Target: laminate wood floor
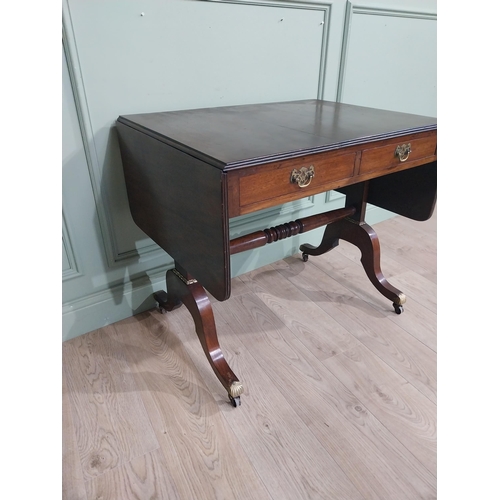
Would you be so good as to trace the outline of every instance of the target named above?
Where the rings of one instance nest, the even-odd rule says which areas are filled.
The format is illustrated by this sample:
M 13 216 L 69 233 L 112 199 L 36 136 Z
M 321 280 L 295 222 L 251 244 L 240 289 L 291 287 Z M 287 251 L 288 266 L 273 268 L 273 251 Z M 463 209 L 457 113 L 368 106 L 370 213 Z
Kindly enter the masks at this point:
M 191 317 L 184 307 L 164 315 L 152 310 L 63 343 L 63 499 L 127 499 L 235 500 L 368 499 L 395 500 L 436 499 L 436 216 L 421 224 L 399 216 L 375 225 L 382 246 L 382 270 L 390 282 L 408 295 L 404 313 L 396 316 L 390 302 L 378 293 L 365 276 L 356 248 L 343 242 L 331 252 L 303 263 L 299 254 L 234 279 L 232 297 L 224 303 L 212 302 L 222 349 L 229 364 L 245 386 L 241 407 L 233 408 L 202 352 Z

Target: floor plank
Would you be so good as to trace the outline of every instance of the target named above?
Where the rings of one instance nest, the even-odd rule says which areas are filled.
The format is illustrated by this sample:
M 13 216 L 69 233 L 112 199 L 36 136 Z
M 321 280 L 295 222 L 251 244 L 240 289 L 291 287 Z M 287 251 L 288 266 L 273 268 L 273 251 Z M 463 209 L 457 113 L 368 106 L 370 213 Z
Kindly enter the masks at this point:
M 168 471 L 168 467 L 161 451 L 158 449 L 137 458 L 86 482 L 88 499 L 103 500 L 148 499 L 182 500 L 174 486 L 173 481 Z
M 234 298 L 230 308 L 216 303 L 218 312 L 230 326 L 246 347 L 259 362 L 260 367 L 271 379 L 297 413 L 366 499 L 397 499 L 432 498 L 435 493 L 434 479 L 419 461 L 408 455 L 406 449 L 319 360 L 312 355 L 304 346 L 255 295 L 247 294 Z
M 342 382 L 388 429 L 395 436 L 403 443 L 406 447 L 432 474 L 436 476 L 436 406 L 423 396 L 419 391 L 362 345 L 338 356 L 323 362 Z
M 266 266 L 254 271 L 250 272 L 240 277 L 247 287 L 261 299 L 302 342 L 319 359 L 324 359 L 356 346 L 358 342 L 352 334 L 337 322 L 318 305 L 312 301 L 294 284 L 277 272 L 273 266 Z
M 361 298 L 372 305 L 377 310 L 391 312 L 388 317 L 436 352 L 437 294 L 437 289 L 434 283 L 414 272 L 409 270 L 392 259 L 387 258 L 382 261 L 382 271 L 389 282 L 401 290 L 405 295 L 407 299 L 404 305 L 406 320 L 402 323 L 397 315 L 392 314 L 393 310 L 391 302 L 380 294 L 369 282 L 359 260 L 360 253 L 356 248 L 344 242 L 335 250 L 318 258 L 310 258 L 308 264 L 312 264 L 351 292 L 353 296 Z M 349 256 L 346 260 L 346 252 L 341 250 L 350 247 Z
M 188 500 L 292 500 L 399 500 L 436 499 L 436 312 L 436 220 L 420 223 L 399 217 L 374 225 L 382 244 L 382 269 L 389 280 L 407 295 L 404 314 L 396 315 L 390 303 L 369 282 L 359 262 L 359 250 L 344 242 L 331 252 L 304 263 L 298 254 L 232 280 L 231 299 L 222 303 L 212 300 L 221 346 L 232 369 L 245 385 L 241 408 L 233 408 L 204 355 L 188 311 L 184 306 L 163 316 L 155 309 L 63 343 L 63 499 L 73 500 L 165 498 Z
M 233 331 L 233 326 L 223 321 L 221 315 L 217 313 L 219 338 L 224 350 L 225 356 L 232 368 L 245 383 L 244 405 L 236 411 L 228 405 L 227 397 L 211 370 L 195 336 L 190 315 L 179 312 L 176 316 L 176 325 L 182 333 L 179 334 L 190 353 L 208 387 L 216 396 L 222 412 L 262 479 L 273 499 L 285 500 L 293 498 L 302 499 L 362 499 L 363 497 L 356 489 L 340 467 L 324 448 L 269 377 L 260 367 L 255 359 Z M 227 304 L 228 309 L 232 309 L 237 299 L 232 297 Z
M 85 500 L 87 499 L 82 469 L 79 457 L 78 448 L 75 433 L 75 427 L 71 412 L 71 404 L 69 398 L 65 372 L 63 366 L 62 377 L 63 384 L 62 389 L 62 496 L 64 499 Z
M 85 480 L 90 479 L 157 448 L 158 444 L 136 385 L 131 377 L 127 376 L 128 368 L 123 359 L 123 353 L 119 345 L 110 341 L 108 333 L 110 329 L 101 329 L 86 335 L 78 337 L 63 344 L 63 359 L 67 377 L 68 393 L 77 440 L 80 459 Z
M 183 312 L 178 310 L 166 315 L 166 324 L 158 313 L 146 313 L 122 322 L 114 337 L 116 341 L 125 344 L 131 368 L 134 373 L 149 415 L 176 488 L 181 498 L 186 499 L 244 498 L 259 500 L 270 498 L 238 440 L 222 416 L 218 406 L 188 355 L 185 348 L 170 326 L 168 318 Z
M 299 259 L 292 257 L 274 264 L 274 268 L 291 282 L 348 331 L 361 343 L 370 349 L 378 356 L 414 385 L 432 401 L 436 402 L 437 382 L 436 353 L 405 330 L 404 324 L 413 324 L 415 320 L 407 310 L 401 315 L 396 315 L 392 309 L 385 311 L 375 307 L 373 303 L 367 303 L 328 275 L 323 272 L 326 267 L 331 274 L 330 264 L 321 257 L 314 260 L 321 262 L 316 266 L 312 264 L 311 259 L 305 264 Z M 427 315 L 427 324 L 433 321 L 433 316 Z M 350 273 L 361 273 L 361 268 L 356 268 Z M 363 292 L 364 296 L 370 292 Z

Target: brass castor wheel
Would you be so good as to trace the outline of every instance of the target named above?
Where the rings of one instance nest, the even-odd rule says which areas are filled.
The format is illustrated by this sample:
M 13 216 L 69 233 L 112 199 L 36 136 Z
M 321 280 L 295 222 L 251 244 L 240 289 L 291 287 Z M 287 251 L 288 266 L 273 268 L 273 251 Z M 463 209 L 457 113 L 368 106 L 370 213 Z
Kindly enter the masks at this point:
M 307 262 L 309 257 L 309 255 L 305 253 L 302 253 L 302 260 L 305 262 Z
M 232 397 L 229 393 L 229 399 L 233 407 L 237 407 L 241 406 L 241 401 L 240 396 L 236 397 Z
M 404 310 L 403 306 L 399 304 L 393 303 L 394 311 L 395 309 L 396 314 L 401 314 Z

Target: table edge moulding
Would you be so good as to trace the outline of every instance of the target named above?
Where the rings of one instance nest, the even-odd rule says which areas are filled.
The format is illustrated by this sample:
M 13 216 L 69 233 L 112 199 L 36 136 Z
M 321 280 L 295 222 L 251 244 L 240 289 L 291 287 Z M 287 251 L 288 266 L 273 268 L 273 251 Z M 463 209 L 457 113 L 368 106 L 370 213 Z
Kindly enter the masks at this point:
M 324 226 L 324 236 L 317 247 L 307 244 L 300 246 L 303 261 L 333 249 L 341 238 L 360 248 L 362 265 L 370 281 L 382 295 L 392 301 L 395 312 L 401 314 L 406 297 L 386 280 L 380 268 L 380 245 L 376 233 L 365 221 L 366 205 L 371 204 L 418 221 L 429 219 L 434 211 L 437 191 L 437 122 L 434 118 L 314 99 L 308 100 L 128 115 L 117 118 L 117 129 L 130 209 L 134 223 L 174 259 L 175 267 L 166 273 L 167 292 L 156 292 L 155 297 L 162 311 L 170 311 L 184 303 L 193 317 L 197 333 L 208 360 L 234 406 L 240 405 L 243 386 L 226 362 L 219 344 L 213 312 L 206 290 L 220 301 L 228 300 L 231 292 L 230 256 Z M 345 207 L 265 229 L 230 240 L 228 219 L 324 192 L 335 189 L 345 195 Z

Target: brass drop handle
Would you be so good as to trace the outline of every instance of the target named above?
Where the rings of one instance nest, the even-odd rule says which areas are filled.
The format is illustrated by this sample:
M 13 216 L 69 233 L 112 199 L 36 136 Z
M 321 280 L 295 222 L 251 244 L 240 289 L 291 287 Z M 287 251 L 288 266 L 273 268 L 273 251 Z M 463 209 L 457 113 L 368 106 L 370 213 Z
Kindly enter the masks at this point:
M 299 170 L 293 169 L 291 173 L 290 180 L 291 183 L 297 183 L 300 188 L 304 188 L 310 185 L 315 174 L 315 170 L 313 165 L 307 167 L 303 167 Z
M 395 156 L 399 157 L 400 162 L 403 162 L 407 160 L 411 152 L 411 145 L 409 142 L 408 144 L 398 145 L 395 151 Z

